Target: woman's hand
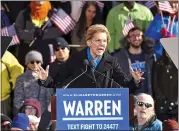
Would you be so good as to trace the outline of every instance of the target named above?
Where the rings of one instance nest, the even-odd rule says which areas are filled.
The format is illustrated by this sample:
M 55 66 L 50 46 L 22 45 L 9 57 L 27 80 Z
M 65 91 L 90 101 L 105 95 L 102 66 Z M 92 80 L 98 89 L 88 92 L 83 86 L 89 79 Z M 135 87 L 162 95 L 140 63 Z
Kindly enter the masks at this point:
M 145 73 L 144 72 L 140 72 L 142 71 L 138 69 L 134 71 L 131 66 L 130 71 L 132 75 L 132 76 L 137 83 L 140 82 L 140 81 L 146 79 L 143 77 L 141 76 Z
M 40 66 L 38 66 L 38 68 L 36 72 L 38 76 L 36 77 L 41 80 L 46 80 L 48 76 L 49 72 L 49 64 L 46 68 L 46 70 L 45 70 Z

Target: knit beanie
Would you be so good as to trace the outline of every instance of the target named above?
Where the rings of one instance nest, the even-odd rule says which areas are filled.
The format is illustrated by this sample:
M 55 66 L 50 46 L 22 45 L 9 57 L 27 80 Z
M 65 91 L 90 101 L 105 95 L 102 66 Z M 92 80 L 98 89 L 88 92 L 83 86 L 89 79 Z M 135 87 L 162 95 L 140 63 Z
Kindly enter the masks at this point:
M 59 38 L 55 38 L 54 41 L 54 45 L 53 46 L 55 51 L 55 48 L 61 47 L 65 47 L 69 49 L 70 51 L 70 48 L 67 41 L 62 37 L 57 37 Z
M 12 120 L 6 115 L 1 113 L 1 123 L 7 121 L 11 123 L 12 123 Z
M 37 61 L 41 61 L 39 62 L 43 63 L 43 59 L 41 53 L 37 51 L 33 50 L 29 52 L 26 54 L 25 61 L 26 66 L 29 62 L 36 60 Z
M 174 120 L 165 120 L 163 123 L 163 131 L 169 131 L 178 130 L 179 128 L 178 127 L 178 123 Z
M 35 99 L 31 98 L 30 99 L 26 99 L 24 102 L 23 107 L 25 106 L 29 106 L 27 105 L 35 107 L 37 110 L 37 116 L 38 118 L 41 117 L 41 105 L 39 101 Z
M 19 128 L 23 130 L 27 130 L 27 129 L 29 126 L 29 119 L 27 115 L 23 113 L 19 113 L 14 117 L 11 128 Z

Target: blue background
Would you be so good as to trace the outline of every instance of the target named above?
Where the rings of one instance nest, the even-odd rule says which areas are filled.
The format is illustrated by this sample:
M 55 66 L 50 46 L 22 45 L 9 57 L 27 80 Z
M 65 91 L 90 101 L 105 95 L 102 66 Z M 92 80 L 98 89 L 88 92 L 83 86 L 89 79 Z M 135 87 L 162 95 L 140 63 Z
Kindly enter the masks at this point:
M 111 130 L 128 130 L 129 128 L 129 90 L 126 88 L 94 88 L 88 89 L 90 88 L 86 89 L 57 89 L 57 130 L 69 130 L 67 126 L 67 124 L 109 124 L 119 124 L 118 129 L 108 129 Z M 82 103 L 83 106 L 86 99 L 91 101 L 98 100 L 104 101 L 102 100 L 114 100 L 116 104 L 118 100 L 121 100 L 121 115 L 115 116 L 112 117 L 123 117 L 123 120 L 100 120 L 95 120 L 89 121 L 85 120 L 77 121 L 63 121 L 62 118 L 65 117 L 65 113 L 63 105 L 63 101 L 66 100 L 68 105 L 68 101 L 74 101 L 74 100 L 83 102 Z M 73 94 L 110 94 L 113 96 L 73 96 Z M 74 117 L 73 115 L 73 118 L 77 118 L 79 117 Z M 102 116 L 105 117 L 110 117 L 108 116 Z M 101 117 L 99 116 L 94 116 L 97 117 Z M 110 110 L 107 111 L 110 112 Z M 88 116 L 91 117 L 93 116 Z M 71 97 L 70 95 L 71 93 Z

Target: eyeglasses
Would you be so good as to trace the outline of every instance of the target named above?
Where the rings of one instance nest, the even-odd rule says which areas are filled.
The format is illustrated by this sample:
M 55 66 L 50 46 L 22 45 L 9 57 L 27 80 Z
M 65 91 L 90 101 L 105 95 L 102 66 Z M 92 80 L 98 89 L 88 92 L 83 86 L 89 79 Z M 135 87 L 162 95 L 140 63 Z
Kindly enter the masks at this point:
M 37 108 L 31 107 L 27 107 L 26 105 L 25 110 L 35 110 Z
M 34 64 L 36 64 L 34 63 L 38 64 L 41 62 L 39 61 L 32 61 L 29 63 Z
M 141 107 L 142 107 L 144 104 L 146 108 L 148 108 L 152 107 L 152 104 L 140 102 L 137 102 L 137 105 Z
M 133 35 L 135 34 L 128 36 L 131 38 L 141 37 L 143 35 L 141 34 Z
M 55 51 L 59 51 L 60 49 L 64 50 L 66 48 L 64 47 L 58 47 L 60 48 L 55 48 Z
M 101 44 L 103 41 L 103 43 L 107 43 L 107 40 L 94 39 L 92 40 L 94 43 Z

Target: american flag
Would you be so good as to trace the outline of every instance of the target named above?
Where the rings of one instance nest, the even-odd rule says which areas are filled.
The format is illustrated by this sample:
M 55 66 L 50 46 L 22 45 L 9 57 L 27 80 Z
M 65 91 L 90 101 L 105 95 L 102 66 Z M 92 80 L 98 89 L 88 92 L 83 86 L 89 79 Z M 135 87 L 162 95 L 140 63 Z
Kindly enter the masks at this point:
M 150 9 L 156 6 L 156 4 L 154 0 L 149 0 L 151 1 L 141 1 L 137 2 L 145 6 Z
M 50 56 L 50 63 L 53 63 L 55 61 L 55 57 L 54 53 L 53 46 L 52 44 L 47 45 L 49 46 Z
M 128 19 L 127 19 L 122 32 L 124 36 L 128 35 L 129 30 L 133 28 L 134 26 L 133 22 L 130 18 L 129 16 Z
M 20 41 L 18 37 L 15 29 L 14 24 L 11 25 L 6 27 L 5 27 L 1 29 L 1 36 L 11 36 L 12 37 L 12 41 L 11 41 L 10 45 L 20 44 Z
M 165 11 L 172 14 L 175 13 L 175 12 L 172 7 L 168 1 L 164 1 L 162 2 L 158 2 L 159 6 L 159 10 L 164 11 Z
M 104 5 L 105 4 L 99 1 L 96 1 L 96 2 L 99 7 L 101 11 L 102 13 L 103 11 Z M 81 7 L 82 9 L 84 5 L 86 2 L 86 1 L 82 1 L 82 5 Z
M 72 30 L 73 30 L 76 24 L 74 21 L 64 10 L 60 9 L 55 13 L 53 14 L 51 18 L 50 18 L 53 23 L 65 34 L 67 34 Z
M 148 1 L 143 5 L 150 9 L 156 6 L 156 4 L 154 0 L 149 0 L 151 1 Z

